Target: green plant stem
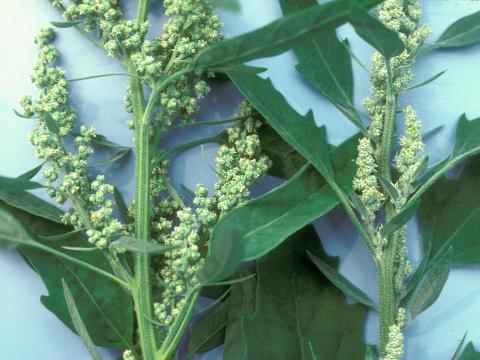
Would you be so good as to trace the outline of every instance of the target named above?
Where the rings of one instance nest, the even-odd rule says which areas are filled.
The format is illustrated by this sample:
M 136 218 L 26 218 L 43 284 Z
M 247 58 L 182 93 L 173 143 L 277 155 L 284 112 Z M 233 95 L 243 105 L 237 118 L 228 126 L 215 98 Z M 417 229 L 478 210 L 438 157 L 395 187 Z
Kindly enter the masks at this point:
M 135 125 L 136 158 L 135 165 L 135 229 L 136 237 L 142 241 L 150 241 L 150 220 L 149 211 L 150 191 L 149 193 L 150 183 L 149 139 L 148 130 L 149 118 L 145 119 L 144 114 L 145 110 L 143 89 L 141 81 L 133 76 L 130 80 L 130 87 L 131 99 L 134 111 Z M 157 344 L 155 330 L 153 324 L 147 320 L 153 318 L 152 290 L 150 275 L 150 259 L 148 254 L 139 253 L 134 255 L 134 282 L 132 286 L 132 291 L 139 334 L 139 340 L 142 351 L 143 360 L 154 360 L 157 348 Z M 136 73 L 135 69 L 131 63 L 128 63 L 128 73 Z M 140 0 L 139 7 L 142 2 Z
M 381 258 L 377 260 L 377 272 L 380 318 L 380 350 L 381 356 L 385 356 L 385 351 L 388 340 L 389 329 L 395 322 L 396 305 L 395 292 L 395 261 L 397 249 L 396 233 L 388 235 L 387 244 Z M 393 89 L 393 76 L 390 62 L 386 58 L 387 77 L 386 106 L 381 143 L 380 144 L 379 172 L 386 180 L 391 181 L 391 164 L 393 141 L 395 129 L 395 119 L 397 99 Z M 385 223 L 391 220 L 395 214 L 394 207 L 388 199 L 385 208 Z
M 175 351 L 183 335 L 184 331 L 188 325 L 199 296 L 200 292 L 200 287 L 193 289 L 191 293 L 187 296 L 186 300 L 185 305 L 182 309 L 180 314 L 176 318 L 165 338 L 163 342 L 162 346 L 158 352 L 161 360 L 169 360 Z

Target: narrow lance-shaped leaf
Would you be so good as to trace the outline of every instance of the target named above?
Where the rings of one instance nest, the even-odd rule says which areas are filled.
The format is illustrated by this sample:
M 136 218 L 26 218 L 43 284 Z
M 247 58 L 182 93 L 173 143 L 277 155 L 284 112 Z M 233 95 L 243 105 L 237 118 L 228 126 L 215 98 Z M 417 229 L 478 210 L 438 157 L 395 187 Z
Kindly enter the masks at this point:
M 44 218 L 57 223 L 64 223 L 61 219 L 64 213 L 58 208 L 30 193 L 26 191 L 0 191 L 0 200 L 17 209 L 22 210 L 30 214 Z
M 27 243 L 32 241 L 31 237 L 25 229 L 22 223 L 14 216 L 9 212 L 5 210 L 0 208 L 0 249 L 8 249 L 15 248 L 18 244 L 23 243 Z
M 462 353 L 464 349 L 464 344 L 466 339 L 467 333 L 467 331 L 462 338 L 456 350 L 454 356 L 453 354 L 452 360 L 459 360 Z
M 75 21 L 51 21 L 51 23 L 54 27 L 61 28 L 67 28 L 76 26 L 84 22 L 84 20 L 77 20 Z
M 131 152 L 131 148 L 126 148 L 117 152 L 108 158 L 102 161 L 88 165 L 88 167 L 98 167 L 107 165 L 112 163 L 118 161 L 126 156 Z
M 22 175 L 17 176 L 17 179 L 31 180 L 33 177 L 39 173 L 45 163 L 41 163 L 41 164 L 34 168 L 21 174 Z
M 361 290 L 353 284 L 347 279 L 342 275 L 334 268 L 321 259 L 312 254 L 313 253 L 308 252 L 309 257 L 315 265 L 322 273 L 325 277 L 329 280 L 347 296 L 358 302 L 371 308 L 372 309 L 377 309 L 376 304 Z
M 259 58 L 277 55 L 284 52 L 299 42 L 307 38 L 316 32 L 330 30 L 348 21 L 353 10 L 352 1 L 340 0 L 299 11 L 293 14 L 285 16 L 257 30 L 215 44 L 201 51 L 193 61 L 193 69 L 199 69 L 216 68 L 241 63 Z M 365 10 L 375 5 L 381 1 L 370 0 L 361 4 L 361 9 Z
M 418 200 L 413 204 L 412 204 L 404 211 L 400 212 L 384 225 L 381 232 L 383 237 L 386 237 L 392 233 L 403 227 L 413 216 L 418 208 L 420 204 L 420 200 Z
M 65 298 L 68 310 L 70 314 L 72 321 L 77 333 L 80 337 L 84 343 L 93 360 L 102 360 L 102 359 L 89 335 L 85 325 L 83 322 L 77 307 L 73 296 L 67 284 L 63 278 L 62 283 Z
M 480 11 L 464 17 L 456 21 L 446 29 L 432 47 L 435 48 L 446 48 L 468 46 L 476 43 L 480 41 Z
M 145 253 L 154 255 L 155 254 L 162 254 L 168 251 L 170 251 L 175 248 L 171 246 L 166 246 L 150 242 L 143 241 L 136 238 L 130 237 L 123 237 L 115 241 L 110 244 L 111 248 L 116 249 L 121 249 L 136 253 Z
M 446 260 L 435 265 L 426 275 L 420 287 L 413 296 L 409 305 L 410 313 L 413 320 L 421 313 L 427 309 L 437 300 L 448 278 L 450 265 Z
M 28 190 L 41 188 L 45 186 L 37 182 L 25 179 L 19 178 L 12 178 L 0 176 L 0 192 L 8 192 L 24 190 Z

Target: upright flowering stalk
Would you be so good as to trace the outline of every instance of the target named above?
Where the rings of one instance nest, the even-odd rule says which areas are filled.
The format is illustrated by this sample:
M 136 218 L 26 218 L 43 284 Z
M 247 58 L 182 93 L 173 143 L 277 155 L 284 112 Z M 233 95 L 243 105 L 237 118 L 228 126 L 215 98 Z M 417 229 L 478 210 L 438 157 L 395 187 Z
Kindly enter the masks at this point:
M 406 235 L 405 227 L 386 235 L 383 231 L 383 226 L 405 207 L 406 201 L 413 191 L 413 182 L 423 161 L 419 154 L 424 147 L 420 133 L 421 124 L 413 108 L 409 105 L 402 110 L 405 127 L 405 132 L 400 138 L 398 152 L 393 157 L 393 144 L 396 115 L 399 111 L 397 102 L 398 94 L 406 89 L 413 76 L 412 67 L 419 49 L 429 32 L 428 27 L 419 25 L 421 10 L 418 0 L 387 0 L 377 7 L 377 16 L 388 28 L 397 32 L 406 47 L 403 53 L 390 59 L 386 59 L 379 53 L 375 53 L 372 58 L 371 85 L 372 97 L 364 101 L 371 119 L 367 137 L 360 140 L 357 160 L 358 170 L 352 186 L 359 196 L 362 207 L 359 211 L 369 236 L 374 244 L 374 255 L 377 266 L 379 297 L 381 360 L 399 360 L 403 354 L 403 336 L 401 331 L 405 324 L 405 310 L 401 305 L 401 300 L 405 293 L 405 281 L 413 269 L 407 260 Z M 393 176 L 391 170 L 393 158 L 399 176 Z
M 52 4 L 61 12 L 66 20 L 74 24 L 84 37 L 105 50 L 108 55 L 124 64 L 128 71 L 129 83 L 125 98 L 125 108 L 132 116 L 127 125 L 135 131 L 136 160 L 135 169 L 135 198 L 129 209 L 133 222 L 123 225 L 112 217 L 112 186 L 105 184 L 102 175 L 94 179 L 87 171 L 87 160 L 92 151 L 90 143 L 95 135 L 92 128 L 80 127 L 80 134 L 74 141 L 78 148 L 78 153 L 68 153 L 63 146 L 63 139 L 72 134 L 76 113 L 67 105 L 68 85 L 62 69 L 51 66 L 58 53 L 50 43 L 53 38 L 52 30 L 44 30 L 36 41 L 41 47 L 40 60 L 36 67 L 34 81 L 41 90 L 39 99 L 24 98 L 22 102 L 26 116 L 39 116 L 39 128 L 34 131 L 31 140 L 37 149 L 37 154 L 51 165 L 45 172 L 51 195 L 61 204 L 70 199 L 74 207 L 65 214 L 65 220 L 80 230 L 85 230 L 89 240 L 104 251 L 115 272 L 132 296 L 136 315 L 137 335 L 135 347 L 124 352 L 124 360 L 141 360 L 171 359 L 190 318 L 200 291 L 200 284 L 195 274 L 202 264 L 201 248 L 205 246 L 214 225 L 225 213 L 243 202 L 249 194 L 248 187 L 269 168 L 269 159 L 262 154 L 257 131 L 260 124 L 249 104 L 241 103 L 239 117 L 244 120 L 237 126 L 228 130 L 228 142 L 220 148 L 217 159 L 218 182 L 211 197 L 204 185 L 197 186 L 192 206 L 188 207 L 173 187 L 168 177 L 168 161 L 163 150 L 156 148 L 162 135 L 174 125 L 192 123 L 199 108 L 199 101 L 210 91 L 201 71 L 192 71 L 191 66 L 194 58 L 199 51 L 223 37 L 220 31 L 222 24 L 208 0 L 164 0 L 163 5 L 168 20 L 161 35 L 150 40 L 145 38 L 149 28 L 148 19 L 150 0 L 139 0 L 136 19 L 125 19 L 118 0 L 77 0 L 69 3 L 59 0 L 51 0 Z M 133 236 L 140 242 L 151 242 L 165 246 L 166 251 L 160 257 L 141 252 L 130 255 L 106 246 L 119 234 Z M 151 95 L 145 96 L 144 87 L 152 88 Z M 127 263 L 133 263 L 133 271 L 128 267 Z

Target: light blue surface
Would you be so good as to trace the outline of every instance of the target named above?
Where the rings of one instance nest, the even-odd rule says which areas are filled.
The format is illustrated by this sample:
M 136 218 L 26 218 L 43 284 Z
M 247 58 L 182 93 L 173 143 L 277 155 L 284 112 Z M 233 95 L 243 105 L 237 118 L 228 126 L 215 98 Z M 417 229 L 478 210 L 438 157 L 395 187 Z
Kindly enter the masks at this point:
M 15 117 L 11 109 L 17 106 L 19 97 L 35 91 L 28 79 L 38 51 L 32 41 L 39 28 L 58 16 L 46 0 L 1 0 L 0 5 L 0 39 L 2 56 L 0 60 L 0 174 L 14 176 L 39 164 L 25 136 L 34 127 L 31 121 Z M 0 252 L 0 359 L 21 360 L 45 359 L 54 360 L 77 360 L 89 358 L 80 340 L 41 305 L 38 298 L 47 291 L 38 278 L 14 252 Z M 421 59 L 416 67 L 416 83 L 444 69 L 449 71 L 427 87 L 404 94 L 402 102 L 416 107 L 427 131 L 441 125 L 445 126 L 441 133 L 427 143 L 427 151 L 435 162 L 449 152 L 456 121 L 464 111 L 471 118 L 480 116 L 479 96 L 480 92 L 480 46 L 475 46 L 464 50 L 436 52 Z M 480 271 L 476 269 L 452 270 L 445 288 L 437 302 L 417 319 L 406 332 L 406 359 L 421 360 L 449 360 L 466 330 L 469 338 L 480 348 L 480 325 L 477 320 L 480 309 Z M 127 80 L 121 78 L 104 78 L 72 84 L 72 95 L 82 122 L 95 125 L 97 131 L 122 144 L 132 144 L 132 133 L 124 126 L 128 117 L 121 105 Z M 337 144 L 354 133 L 355 129 L 299 78 L 294 69 L 295 59 L 291 52 L 280 56 L 255 62 L 269 68 L 266 74 L 294 107 L 303 114 L 312 108 L 317 124 L 327 124 L 330 142 Z M 341 272 L 372 297 L 376 297 L 374 264 L 362 243 L 340 211 L 336 211 L 316 224 L 326 250 L 331 254 L 341 256 Z M 62 58 L 69 78 L 122 71 L 121 67 L 85 41 L 72 28 L 60 31 L 58 46 L 64 54 Z M 230 37 L 266 24 L 281 15 L 277 0 L 243 0 L 241 14 L 222 13 L 226 35 Z M 424 21 L 431 25 L 433 40 L 455 19 L 479 10 L 480 3 L 475 1 L 431 1 L 424 1 Z M 198 182 L 213 184 L 214 175 L 197 148 L 178 156 L 171 167 L 175 186 L 183 184 L 191 188 Z M 230 84 L 215 88 L 201 114 L 203 119 L 224 118 L 230 116 L 240 97 Z M 133 157 L 119 168 L 106 168 L 107 173 L 130 199 L 133 194 Z M 168 146 L 216 133 L 218 128 L 206 127 L 192 131 L 178 131 L 166 140 Z M 372 50 L 359 40 L 347 25 L 340 30 L 341 36 L 348 37 L 353 49 L 366 63 Z M 368 94 L 368 75 L 356 65 L 355 70 L 355 94 L 357 104 Z M 409 229 L 412 262 L 419 263 L 418 231 L 414 222 Z M 371 313 L 367 322 L 365 336 L 368 342 L 375 343 L 378 335 L 376 315 Z M 197 358 L 221 359 L 221 348 Z M 216 146 L 205 146 L 205 153 L 213 164 Z M 160 12 L 156 11 L 152 18 L 158 31 L 161 27 Z M 108 353 L 104 359 L 114 359 Z

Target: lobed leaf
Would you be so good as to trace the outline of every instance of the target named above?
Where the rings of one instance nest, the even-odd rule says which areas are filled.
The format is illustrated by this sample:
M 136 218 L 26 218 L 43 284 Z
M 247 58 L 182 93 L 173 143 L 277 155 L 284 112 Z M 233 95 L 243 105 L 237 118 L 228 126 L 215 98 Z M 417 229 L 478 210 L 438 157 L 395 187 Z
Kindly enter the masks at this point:
M 330 101 L 337 106 L 339 105 L 348 108 L 353 108 L 353 74 L 350 54 L 344 44 L 339 41 L 334 30 L 330 30 L 316 34 L 293 48 L 298 61 L 296 68 L 299 74 L 326 97 Z M 281 0 L 280 4 L 285 15 L 303 9 L 313 6 L 318 3 L 316 0 Z M 364 128 L 363 124 L 357 122 L 357 126 Z
M 307 224 L 328 212 L 338 205 L 338 200 L 333 192 L 316 170 L 309 165 L 305 165 L 298 173 L 287 182 L 268 193 L 250 201 L 228 213 L 218 222 L 213 231 L 210 241 L 210 250 L 206 259 L 204 271 L 219 277 L 227 277 L 234 273 L 242 262 L 257 259 L 275 248 L 284 240 Z M 355 158 L 358 137 L 356 135 L 332 151 L 332 156 L 337 173 L 346 185 L 351 183 L 356 170 L 355 163 L 350 159 Z
M 361 305 L 348 305 L 345 301 L 343 294 L 326 279 L 312 271 L 312 266 L 305 253 L 306 249 L 334 266 L 334 260 L 326 256 L 321 247 L 320 242 L 313 226 L 308 226 L 291 236 L 287 241 L 260 260 L 257 265 L 257 281 L 251 280 L 237 285 L 232 288 L 224 345 L 224 359 L 276 359 L 280 360 L 301 359 L 310 360 L 312 352 L 320 360 L 357 360 L 363 356 L 364 349 L 362 336 L 365 307 Z
M 133 326 L 133 306 L 130 296 L 117 284 L 80 264 L 69 262 L 58 256 L 37 248 L 47 248 L 40 236 L 46 237 L 62 234 L 69 231 L 68 227 L 12 207 L 0 201 L 1 214 L 9 213 L 21 224 L 28 224 L 29 241 L 23 235 L 14 237 L 20 243 L 17 249 L 24 259 L 41 278 L 49 293 L 41 297 L 42 304 L 74 332 L 75 328 L 71 319 L 65 302 L 62 281 L 64 279 L 77 302 L 83 304 L 79 311 L 85 325 L 95 345 L 119 348 L 132 348 Z M 110 268 L 108 263 L 100 251 L 94 252 L 77 252 L 69 256 L 98 269 L 108 272 Z M 60 253 L 66 252 L 61 246 L 71 246 L 84 247 L 89 243 L 78 235 L 66 241 L 49 242 L 48 247 Z M 0 221 L 6 227 L 10 222 Z
M 377 18 L 366 12 L 362 11 L 355 13 L 350 22 L 359 36 L 378 51 L 387 59 L 389 59 L 402 53 L 405 49 L 403 41 L 399 37 L 397 32 L 389 29 L 380 21 Z
M 364 11 L 381 1 L 372 0 L 359 4 L 355 1 L 339 0 L 299 11 L 281 18 L 259 29 L 212 45 L 201 51 L 193 61 L 193 69 L 198 70 L 216 68 L 238 64 L 258 58 L 279 55 L 315 33 L 332 29 L 349 21 L 355 7 Z

